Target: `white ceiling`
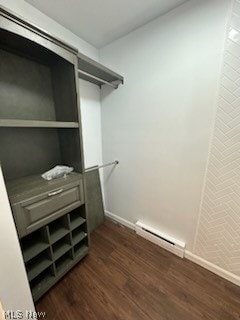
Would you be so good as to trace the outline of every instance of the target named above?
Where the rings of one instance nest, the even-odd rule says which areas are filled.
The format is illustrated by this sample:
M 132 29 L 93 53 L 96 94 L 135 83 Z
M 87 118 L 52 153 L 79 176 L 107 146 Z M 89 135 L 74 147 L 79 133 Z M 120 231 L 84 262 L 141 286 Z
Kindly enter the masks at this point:
M 102 47 L 111 42 L 123 36 L 141 26 L 187 1 L 188 0 L 54 0 L 24 0 L 26 1 L 56 21 L 67 28 L 80 37 L 98 48 Z

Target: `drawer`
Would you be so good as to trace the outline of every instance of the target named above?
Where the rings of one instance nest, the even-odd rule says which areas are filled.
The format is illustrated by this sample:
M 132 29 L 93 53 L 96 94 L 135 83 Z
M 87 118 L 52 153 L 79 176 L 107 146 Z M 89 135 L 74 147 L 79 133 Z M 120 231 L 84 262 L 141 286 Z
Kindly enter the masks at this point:
M 84 203 L 83 194 L 83 190 L 82 181 L 77 181 L 77 182 L 62 186 L 62 187 L 46 192 L 18 203 L 13 204 L 12 208 L 19 236 L 22 237 L 28 234 L 49 223 L 59 217 L 76 208 Z

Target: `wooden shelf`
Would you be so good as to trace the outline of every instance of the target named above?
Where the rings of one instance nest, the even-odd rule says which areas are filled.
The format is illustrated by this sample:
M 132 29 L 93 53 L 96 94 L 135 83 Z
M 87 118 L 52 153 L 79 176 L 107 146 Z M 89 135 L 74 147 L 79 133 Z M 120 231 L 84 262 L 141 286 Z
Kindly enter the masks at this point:
M 110 84 L 123 83 L 124 79 L 122 76 L 107 68 L 101 64 L 95 61 L 80 53 L 78 53 L 78 69 L 84 73 L 79 72 L 79 77 L 84 80 L 88 81 L 101 87 L 102 85 L 106 84 L 106 82 Z M 117 89 L 117 84 L 116 87 Z
M 53 250 L 53 260 L 57 260 L 67 252 L 71 249 L 70 240 L 69 236 L 66 236 L 57 242 L 52 246 Z
M 50 233 L 50 240 L 52 244 L 53 244 L 58 241 L 65 236 L 70 232 L 67 228 L 63 226 L 59 223 L 57 223 L 55 227 L 55 229 L 53 229 Z
M 85 238 L 86 238 L 87 235 L 88 234 L 83 231 L 79 231 L 81 232 L 72 233 L 72 242 L 74 246 L 80 242 Z M 77 229 L 73 230 L 76 231 L 76 230 Z
M 47 256 L 39 255 L 35 260 L 34 258 L 34 262 L 31 261 L 28 266 L 27 268 L 28 270 L 28 277 L 29 281 L 31 281 L 35 278 L 42 272 L 49 267 L 52 263 L 52 261 Z
M 74 247 L 74 252 L 76 257 L 78 258 L 82 257 L 86 255 L 88 251 L 88 247 L 85 245 L 80 243 L 78 244 Z
M 75 261 L 71 258 L 70 253 L 70 249 L 69 252 L 66 253 L 60 258 L 55 262 L 56 266 L 56 270 L 58 275 L 65 272 L 74 262 Z
M 25 120 L 5 119 L 0 119 L 0 127 L 28 127 L 35 128 L 33 127 L 40 128 L 78 128 L 79 126 L 80 125 L 76 122 L 72 122 L 52 121 L 45 121 L 29 120 Z
M 29 244 L 27 248 L 26 246 L 23 250 L 23 253 L 24 261 L 27 262 L 32 259 L 37 255 L 41 253 L 42 251 L 46 250 L 49 246 L 49 244 L 45 243 L 40 240 L 38 242 L 37 240 Z
M 36 300 L 52 286 L 55 281 L 55 277 L 54 276 L 49 269 L 47 269 L 43 272 L 30 283 L 31 289 L 32 289 L 32 293 L 34 300 Z
M 47 229 L 44 227 L 35 232 L 21 239 L 21 243 L 24 260 L 26 262 L 30 261 L 32 259 L 37 256 L 42 252 L 49 248 L 50 246 L 47 236 Z
M 86 219 L 83 218 L 79 216 L 80 217 L 74 217 L 73 221 L 72 219 L 70 225 L 71 230 L 73 230 L 80 226 L 87 221 L 86 220 Z

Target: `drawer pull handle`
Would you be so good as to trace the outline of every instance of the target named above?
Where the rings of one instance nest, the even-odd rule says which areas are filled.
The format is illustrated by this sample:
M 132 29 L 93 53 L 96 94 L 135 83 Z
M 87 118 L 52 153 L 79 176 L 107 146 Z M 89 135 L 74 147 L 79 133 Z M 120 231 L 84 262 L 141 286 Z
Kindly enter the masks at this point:
M 49 193 L 48 194 L 49 197 L 59 194 L 63 192 L 63 189 L 59 189 L 59 190 Z

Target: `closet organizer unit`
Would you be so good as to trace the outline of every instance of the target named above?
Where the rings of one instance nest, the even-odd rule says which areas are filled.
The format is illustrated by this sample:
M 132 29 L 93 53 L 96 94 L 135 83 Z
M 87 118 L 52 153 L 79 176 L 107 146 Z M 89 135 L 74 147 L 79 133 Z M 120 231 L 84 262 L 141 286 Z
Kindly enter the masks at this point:
M 16 226 L 19 237 L 28 277 L 34 300 L 38 299 L 71 268 L 87 254 L 89 249 L 89 235 L 87 223 L 87 207 L 86 200 L 81 125 L 78 90 L 79 60 L 78 51 L 68 45 L 2 7 L 0 7 L 0 160 Z M 74 168 L 74 172 L 65 177 L 47 182 L 41 177 L 42 173 L 58 164 L 68 165 Z M 91 62 L 85 71 L 92 72 Z M 89 62 L 87 57 L 82 56 L 85 60 Z M 93 69 L 97 67 L 94 63 Z
M 68 45 L 2 7 L 0 7 L 0 159 L 15 222 L 19 237 L 28 277 L 34 300 L 38 299 L 68 271 L 89 252 L 89 237 L 86 200 L 81 125 L 78 86 L 78 77 L 92 82 L 98 85 L 107 84 L 117 88 L 119 82 L 124 82 L 122 77 L 78 52 Z M 58 164 L 64 164 L 74 168 L 74 172 L 65 177 L 47 182 L 41 177 L 42 173 Z
M 88 253 L 89 242 L 84 191 L 83 160 L 80 118 L 78 111 L 77 68 L 77 51 L 60 42 L 5 10 L 1 8 L 0 13 L 0 159 L 11 205 L 19 237 L 28 277 L 34 300 L 36 300 L 44 293 L 76 263 Z M 41 177 L 42 173 L 58 164 L 62 164 L 74 167 L 74 172 L 65 178 L 58 179 L 48 182 Z

